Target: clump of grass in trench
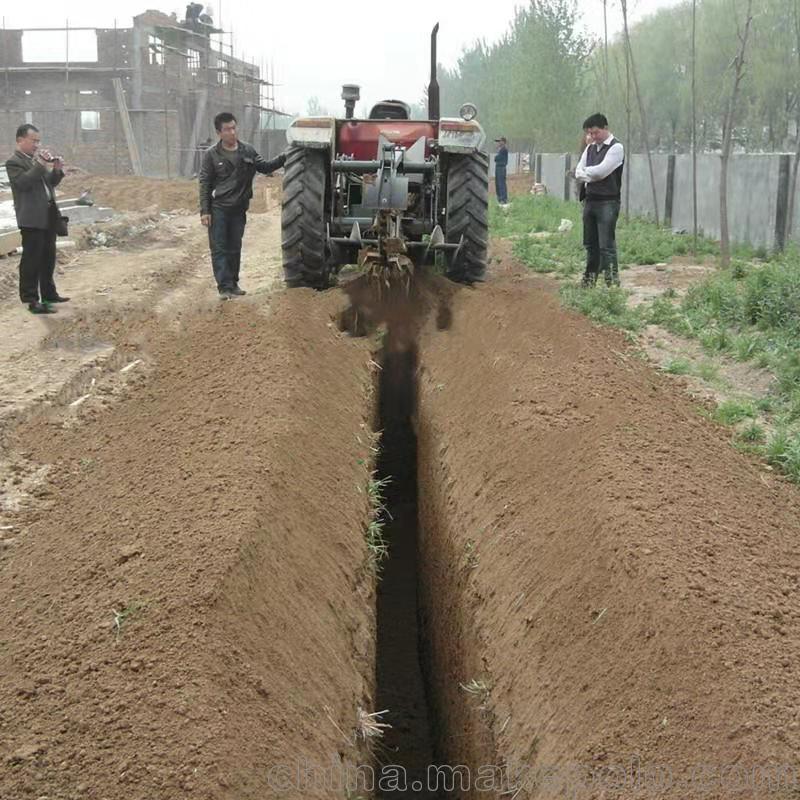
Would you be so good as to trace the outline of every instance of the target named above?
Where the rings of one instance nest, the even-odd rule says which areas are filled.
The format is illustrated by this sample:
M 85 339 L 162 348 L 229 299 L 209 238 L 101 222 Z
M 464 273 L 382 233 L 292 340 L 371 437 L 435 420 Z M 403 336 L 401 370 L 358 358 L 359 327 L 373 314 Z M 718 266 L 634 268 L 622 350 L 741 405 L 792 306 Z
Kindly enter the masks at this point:
M 388 555 L 388 544 L 384 536 L 384 527 L 383 516 L 386 512 L 384 501 L 384 491 L 391 481 L 390 476 L 380 479 L 373 473 L 367 486 L 367 493 L 370 505 L 370 520 L 367 526 L 365 537 L 368 551 L 367 559 L 370 568 L 374 574 L 378 574 L 381 569 L 382 562 Z

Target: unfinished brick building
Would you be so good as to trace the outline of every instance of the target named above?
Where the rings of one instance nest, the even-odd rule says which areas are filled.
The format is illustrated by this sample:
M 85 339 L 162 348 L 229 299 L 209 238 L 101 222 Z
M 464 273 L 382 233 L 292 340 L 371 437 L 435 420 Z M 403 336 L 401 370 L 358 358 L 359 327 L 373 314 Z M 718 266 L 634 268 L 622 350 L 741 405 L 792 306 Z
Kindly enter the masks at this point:
M 98 174 L 140 174 L 157 177 L 191 176 L 196 170 L 199 145 L 214 138 L 213 116 L 221 110 L 232 111 L 239 121 L 241 139 L 252 142 L 267 157 L 283 148 L 282 118 L 286 116 L 262 104 L 269 83 L 261 78 L 259 66 L 234 58 L 218 44 L 220 31 L 212 26 L 155 11 L 148 11 L 133 18 L 133 28 L 11 29 L 0 31 L 0 137 L 7 149 L 13 148 L 14 132 L 22 122 L 31 122 L 42 130 L 44 144 L 72 164 Z M 70 42 L 81 36 L 84 52 L 70 57 Z M 85 54 L 87 36 L 96 47 L 96 59 L 90 60 Z M 23 48 L 26 36 L 29 52 L 38 41 L 39 51 L 32 55 Z M 61 46 L 48 45 L 47 41 L 58 42 Z

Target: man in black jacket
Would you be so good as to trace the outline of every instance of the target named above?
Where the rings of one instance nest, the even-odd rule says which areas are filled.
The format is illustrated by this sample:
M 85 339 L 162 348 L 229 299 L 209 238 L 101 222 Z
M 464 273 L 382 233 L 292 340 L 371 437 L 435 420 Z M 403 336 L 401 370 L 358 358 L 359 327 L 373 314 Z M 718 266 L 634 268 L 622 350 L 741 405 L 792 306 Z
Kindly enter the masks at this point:
M 69 298 L 58 295 L 54 280 L 56 253 L 56 223 L 58 216 L 54 187 L 63 179 L 63 162 L 40 148 L 41 139 L 39 131 L 33 124 L 23 124 L 16 131 L 16 153 L 5 163 L 12 191 L 17 223 L 21 233 L 23 251 L 19 266 L 19 290 L 21 302 L 28 304 L 29 310 L 35 314 L 54 313 L 53 303 L 67 302 Z
M 495 140 L 498 146 L 495 158 L 495 185 L 498 202 L 502 207 L 508 206 L 507 174 L 508 156 L 507 141 L 505 137 L 501 137 Z
M 238 140 L 235 116 L 224 111 L 216 116 L 214 122 L 219 138 L 219 142 L 204 153 L 199 176 L 201 223 L 208 227 L 212 266 L 220 297 L 226 299 L 246 294 L 238 285 L 240 266 L 242 241 L 246 220 L 246 214 L 252 194 L 252 183 L 256 172 L 270 174 L 285 164 L 285 154 L 266 162 L 252 146 Z

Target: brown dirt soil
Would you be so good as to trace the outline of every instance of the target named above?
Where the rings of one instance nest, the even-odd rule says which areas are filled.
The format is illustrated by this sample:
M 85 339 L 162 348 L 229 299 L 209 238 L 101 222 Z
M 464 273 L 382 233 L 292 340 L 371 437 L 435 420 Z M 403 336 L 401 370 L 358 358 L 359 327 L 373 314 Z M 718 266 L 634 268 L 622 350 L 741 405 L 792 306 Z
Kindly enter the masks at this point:
M 170 180 L 144 177 L 95 175 L 79 172 L 65 177 L 59 187 L 59 197 L 74 197 L 85 189 L 91 189 L 96 205 L 107 206 L 119 211 L 145 211 L 154 207 L 166 211 L 180 210 L 199 213 L 197 180 L 187 179 L 176 179 Z M 254 194 L 250 209 L 253 213 L 263 213 L 276 206 L 280 192 L 281 176 L 259 176 L 254 183 Z
M 4 376 L 0 401 L 0 422 L 36 402 L 61 392 L 73 375 L 106 356 L 116 343 L 125 352 L 138 347 L 141 319 L 155 312 L 159 319 L 148 324 L 174 327 L 182 315 L 215 307 L 219 303 L 212 276 L 206 231 L 194 215 L 159 219 L 155 227 L 129 238 L 126 232 L 128 225 L 145 216 L 131 211 L 126 220 L 113 224 L 108 230 L 120 230 L 121 236 L 108 238 L 118 246 L 69 251 L 56 271 L 59 290 L 73 299 L 50 318 L 29 315 L 17 300 L 17 259 L 0 259 L 0 375 Z M 280 281 L 280 218 L 275 214 L 249 215 L 243 251 L 242 281 L 251 294 L 269 294 Z M 0 457 L 0 486 L 2 482 L 2 461 Z
M 300 291 L 276 294 L 269 306 L 258 296 L 184 316 L 177 329 L 153 325 L 140 343 L 150 370 L 131 379 L 128 400 L 67 426 L 66 410 L 44 409 L 16 429 L 11 445 L 48 474 L 34 490 L 35 498 L 9 518 L 17 530 L 0 551 L 0 797 L 5 799 L 94 800 L 330 797 L 324 790 L 280 791 L 267 785 L 271 767 L 302 761 L 351 763 L 362 758 L 352 740 L 358 706 L 371 710 L 374 678 L 373 579 L 364 568 L 372 377 L 367 344 L 341 335 L 330 321 L 342 304 L 341 296 Z
M 797 797 L 785 787 L 769 792 L 765 781 L 739 793 L 726 769 L 797 767 L 800 757 L 800 629 L 800 504 L 797 489 L 729 447 L 727 433 L 701 417 L 679 388 L 628 351 L 622 336 L 560 309 L 545 280 L 511 277 L 453 297 L 451 328 L 445 335 L 431 326 L 421 339 L 418 418 L 424 586 L 433 689 L 440 729 L 450 734 L 438 743 L 440 756 L 468 766 L 508 764 L 511 771 L 556 769 L 550 786 L 513 783 L 507 797 L 668 798 Z M 694 765 L 708 765 L 704 783 L 689 780 Z M 643 776 L 661 766 L 662 782 Z M 487 796 L 474 791 L 458 794 L 460 800 Z

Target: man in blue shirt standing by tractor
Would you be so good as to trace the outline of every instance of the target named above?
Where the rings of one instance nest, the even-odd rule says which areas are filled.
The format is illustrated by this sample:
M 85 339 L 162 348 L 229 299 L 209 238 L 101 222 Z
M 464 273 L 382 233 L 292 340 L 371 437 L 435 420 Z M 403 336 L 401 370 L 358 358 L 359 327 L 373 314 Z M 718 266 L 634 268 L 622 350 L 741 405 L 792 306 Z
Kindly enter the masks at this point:
M 497 152 L 495 156 L 495 186 L 498 203 L 503 207 L 508 206 L 507 174 L 508 156 L 507 141 L 505 136 L 495 140 L 498 145 Z

